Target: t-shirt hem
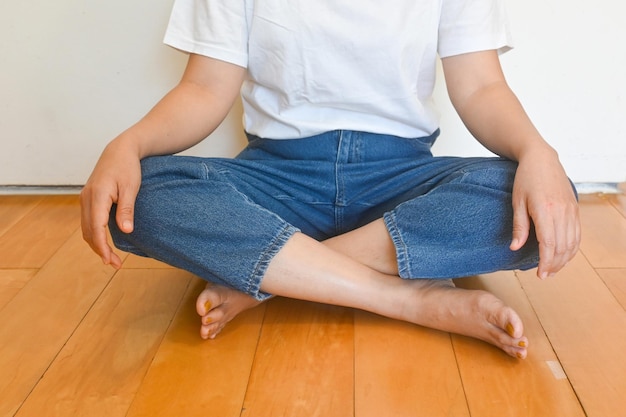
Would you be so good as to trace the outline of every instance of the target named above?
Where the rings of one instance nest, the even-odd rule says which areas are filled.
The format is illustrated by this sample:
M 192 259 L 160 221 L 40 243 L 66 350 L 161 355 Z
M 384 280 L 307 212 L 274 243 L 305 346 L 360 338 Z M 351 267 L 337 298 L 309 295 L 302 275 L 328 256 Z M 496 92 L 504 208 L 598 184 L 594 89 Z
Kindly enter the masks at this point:
M 164 38 L 164 44 L 184 52 L 196 54 L 216 59 L 237 65 L 246 68 L 248 64 L 248 58 L 246 54 L 242 54 L 234 51 L 224 49 L 211 45 L 201 44 L 196 41 L 183 38 L 179 35 L 173 35 L 167 34 Z
M 492 50 L 496 50 L 500 55 L 514 48 L 513 43 L 508 39 L 495 41 L 491 38 L 482 40 L 475 38 L 471 44 L 464 44 L 459 38 L 458 42 L 450 42 L 444 47 L 440 47 L 438 54 L 440 58 L 444 58 L 468 53 Z

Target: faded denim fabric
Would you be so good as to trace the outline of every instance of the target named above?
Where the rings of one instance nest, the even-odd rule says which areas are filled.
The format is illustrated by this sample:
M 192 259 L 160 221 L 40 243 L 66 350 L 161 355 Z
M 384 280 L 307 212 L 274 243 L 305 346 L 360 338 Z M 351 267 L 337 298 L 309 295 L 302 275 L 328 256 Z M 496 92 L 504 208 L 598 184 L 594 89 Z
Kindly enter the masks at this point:
M 111 214 L 110 228 L 116 246 L 122 250 L 157 259 L 191 272 L 208 281 L 232 287 L 260 299 L 270 296 L 260 291 L 261 282 L 271 260 L 295 232 L 300 231 L 320 241 L 357 228 L 382 217 L 396 248 L 400 276 L 407 279 L 460 277 L 499 270 L 528 269 L 537 266 L 538 246 L 533 233 L 524 248 L 516 252 L 508 250 L 512 234 L 512 212 L 511 193 L 517 164 L 500 158 L 433 157 L 430 149 L 439 132 L 424 138 L 410 139 L 353 131 L 333 131 L 306 139 L 274 140 L 249 136 L 249 144 L 235 159 L 174 156 L 151 157 L 142 161 L 143 180 L 135 207 L 135 231 L 129 235 L 121 233 L 114 222 L 115 210 Z

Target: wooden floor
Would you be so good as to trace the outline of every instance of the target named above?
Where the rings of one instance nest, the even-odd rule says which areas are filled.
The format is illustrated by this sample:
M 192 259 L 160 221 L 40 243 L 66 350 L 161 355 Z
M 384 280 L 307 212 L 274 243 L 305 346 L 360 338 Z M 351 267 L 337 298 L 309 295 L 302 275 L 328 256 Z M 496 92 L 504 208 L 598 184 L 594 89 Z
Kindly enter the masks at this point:
M 120 271 L 102 265 L 81 238 L 77 196 L 0 196 L 0 416 L 128 416 L 305 417 L 498 416 L 626 417 L 626 196 L 585 195 L 581 199 L 584 238 L 581 253 L 554 279 L 542 283 L 531 273 L 507 272 L 461 280 L 458 285 L 490 289 L 522 314 L 532 346 L 527 360 L 515 360 L 484 343 L 383 318 L 360 311 L 277 298 L 236 318 L 215 341 L 204 342 L 198 336 L 198 320 L 194 311 L 194 299 L 202 287 L 201 281 L 190 274 L 129 255 Z

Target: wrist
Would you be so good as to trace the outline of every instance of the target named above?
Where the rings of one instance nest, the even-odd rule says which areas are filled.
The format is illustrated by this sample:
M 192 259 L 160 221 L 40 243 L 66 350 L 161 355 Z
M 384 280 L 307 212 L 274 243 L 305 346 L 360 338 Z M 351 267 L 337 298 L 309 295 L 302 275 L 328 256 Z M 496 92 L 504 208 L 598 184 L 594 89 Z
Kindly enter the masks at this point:
M 559 162 L 559 158 L 558 154 L 555 149 L 548 144 L 543 140 L 541 140 L 530 146 L 526 146 L 517 153 L 516 158 L 519 163 L 521 163 L 526 160 L 544 160 L 548 161 L 552 160 L 558 162 Z
M 142 159 L 148 155 L 146 154 L 139 138 L 128 130 L 114 139 L 109 143 L 105 149 L 105 152 L 108 151 L 130 153 L 137 156 L 138 159 Z

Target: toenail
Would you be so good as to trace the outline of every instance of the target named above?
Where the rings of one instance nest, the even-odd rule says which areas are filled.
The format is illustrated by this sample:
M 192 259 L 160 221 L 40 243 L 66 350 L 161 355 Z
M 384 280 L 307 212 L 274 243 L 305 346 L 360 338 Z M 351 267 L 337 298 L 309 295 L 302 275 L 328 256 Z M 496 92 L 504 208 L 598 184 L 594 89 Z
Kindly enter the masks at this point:
M 210 311 L 212 307 L 212 305 L 210 301 L 206 301 L 204 305 L 204 306 L 206 310 L 206 312 Z
M 519 359 L 523 359 L 523 355 L 522 354 L 518 352 L 519 353 L 516 353 L 517 358 Z
M 525 348 L 527 345 L 525 341 L 520 341 L 518 344 L 519 347 L 521 347 Z
M 509 322 L 506 326 L 506 332 L 512 337 L 514 337 L 514 329 L 512 324 L 510 323 Z

